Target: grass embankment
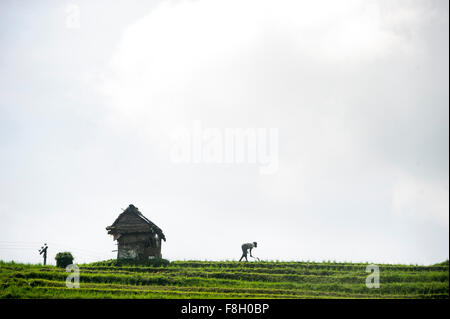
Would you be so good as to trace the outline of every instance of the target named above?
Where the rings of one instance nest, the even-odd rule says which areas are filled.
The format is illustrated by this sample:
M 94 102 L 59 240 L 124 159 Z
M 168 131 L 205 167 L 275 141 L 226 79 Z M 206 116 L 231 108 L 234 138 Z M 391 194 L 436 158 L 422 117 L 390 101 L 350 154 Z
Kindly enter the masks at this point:
M 80 271 L 80 289 L 68 289 L 65 283 L 68 273 L 63 269 L 52 266 L 32 265 L 0 262 L 0 298 L 445 298 L 449 299 L 449 266 L 448 262 L 433 266 L 391 265 L 380 265 L 380 288 L 367 289 L 365 282 L 368 275 L 366 268 L 367 264 L 343 263 L 275 262 L 253 262 L 249 263 L 229 262 L 177 261 L 169 263 L 159 263 L 151 265 L 136 265 L 118 264 L 115 260 L 95 263 L 79 265 Z

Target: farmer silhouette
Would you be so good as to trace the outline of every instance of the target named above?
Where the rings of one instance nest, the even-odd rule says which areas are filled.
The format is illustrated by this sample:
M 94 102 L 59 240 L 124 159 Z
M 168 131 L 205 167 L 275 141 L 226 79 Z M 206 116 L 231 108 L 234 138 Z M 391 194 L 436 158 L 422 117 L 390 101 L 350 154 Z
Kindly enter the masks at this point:
M 247 257 L 247 253 L 249 250 L 250 256 L 250 257 L 254 258 L 256 258 L 252 256 L 252 249 L 257 247 L 257 242 L 252 242 L 254 243 L 245 243 L 241 246 L 242 248 L 242 252 L 243 252 L 241 257 L 239 261 L 241 261 L 245 256 L 246 261 L 248 261 Z

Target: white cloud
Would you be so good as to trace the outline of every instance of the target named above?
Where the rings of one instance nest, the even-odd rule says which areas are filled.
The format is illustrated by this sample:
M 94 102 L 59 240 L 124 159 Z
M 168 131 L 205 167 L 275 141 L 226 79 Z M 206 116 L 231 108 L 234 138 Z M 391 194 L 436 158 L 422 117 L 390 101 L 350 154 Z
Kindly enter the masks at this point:
M 442 49 L 448 23 L 448 14 L 435 7 L 418 2 L 376 1 L 277 1 L 276 6 L 270 1 L 198 1 L 164 2 L 146 16 L 125 29 L 101 82 L 101 90 L 111 110 L 112 125 L 132 134 L 156 156 L 168 159 L 171 134 L 179 127 L 190 127 L 195 120 L 200 120 L 205 127 L 227 128 L 277 127 L 280 135 L 280 159 L 278 173 L 249 182 L 249 175 L 242 176 L 242 170 L 228 170 L 226 181 L 220 171 L 207 170 L 204 177 L 198 165 L 192 187 L 198 192 L 202 190 L 201 181 L 210 180 L 229 186 L 235 184 L 255 187 L 263 202 L 279 207 L 289 206 L 286 211 L 276 213 L 289 219 L 292 226 L 306 220 L 313 221 L 300 227 L 317 227 L 315 220 L 330 218 L 330 226 L 347 219 L 362 229 L 377 213 L 385 216 L 374 228 L 377 235 L 391 213 L 404 219 L 406 227 L 424 219 L 438 224 L 448 219 L 448 170 L 441 165 L 448 156 L 448 137 L 443 133 L 448 126 L 448 112 L 447 65 L 448 49 Z M 246 199 L 253 200 L 254 190 L 244 189 L 239 202 L 245 206 Z M 336 233 L 344 232 L 341 227 Z
M 404 218 L 412 217 L 421 220 L 434 220 L 448 226 L 449 218 L 449 189 L 448 182 L 444 183 L 437 181 L 424 180 L 415 176 L 405 175 L 397 178 L 394 183 L 393 192 L 393 212 Z
M 308 65 L 317 66 L 318 76 L 326 70 L 330 63 L 356 63 L 362 59 L 370 60 L 385 54 L 390 50 L 401 50 L 401 39 L 392 31 L 383 27 L 383 19 L 378 12 L 379 8 L 366 8 L 366 3 L 349 1 L 340 2 L 328 1 L 311 2 L 283 1 L 274 5 L 269 1 L 201 1 L 165 2 L 148 15 L 125 30 L 120 44 L 110 63 L 110 74 L 102 87 L 121 118 L 134 121 L 137 126 L 145 126 L 146 133 L 164 132 L 169 127 L 200 117 L 216 116 L 215 111 L 246 115 L 258 121 L 265 117 L 261 111 L 265 106 L 275 110 L 279 105 L 262 105 L 265 97 L 276 98 L 269 92 L 258 91 L 264 88 L 268 90 L 280 88 L 280 79 L 298 81 L 297 68 L 304 68 L 305 75 L 314 76 Z M 261 98 L 249 96 L 256 92 Z M 291 103 L 301 102 L 296 98 Z
M 257 256 L 270 259 L 367 260 L 434 263 L 448 258 L 448 19 L 448 1 L 385 0 L 335 1 L 186 1 L 146 2 L 134 0 L 111 2 L 105 0 L 80 4 L 80 30 L 65 28 L 66 6 L 4 3 L 0 23 L 9 30 L 2 47 L 0 114 L 2 177 L 0 184 L 0 213 L 3 220 L 0 239 L 7 241 L 26 241 L 51 244 L 52 254 L 72 246 L 87 252 L 75 251 L 77 260 L 90 260 L 87 249 L 113 256 L 114 243 L 104 230 L 130 202 L 138 206 L 146 216 L 163 228 L 168 238 L 162 256 L 172 259 L 206 258 L 211 259 L 239 258 L 239 246 L 244 240 L 261 242 Z M 279 168 L 275 175 L 258 175 L 258 165 L 175 165 L 169 161 L 170 135 L 179 127 L 190 127 L 196 119 L 209 128 L 279 128 Z M 28 251 L 0 251 L 0 259 L 40 260 L 33 243 Z
M 390 83 L 380 83 L 379 73 L 393 81 L 408 81 L 408 74 L 386 74 L 392 68 L 401 68 L 398 58 L 415 60 L 415 54 L 421 54 L 421 39 L 411 40 L 411 36 L 424 21 L 420 6 L 414 5 L 406 8 L 395 3 L 364 1 L 282 1 L 274 5 L 269 1 L 198 1 L 164 2 L 149 14 L 125 30 L 120 43 L 109 64 L 110 72 L 103 82 L 102 89 L 115 113 L 116 121 L 129 126 L 150 145 L 162 152 L 168 152 L 169 137 L 175 128 L 189 125 L 195 120 L 202 120 L 207 126 L 226 127 L 279 126 L 284 150 L 285 173 L 281 172 L 277 178 L 283 196 L 301 197 L 297 187 L 281 187 L 289 185 L 295 186 L 299 178 L 308 183 L 342 178 L 341 172 L 346 170 L 348 179 L 357 179 L 366 166 L 374 167 L 373 163 L 384 164 L 386 159 L 372 159 L 372 154 L 367 152 L 367 144 L 378 134 L 367 130 L 366 123 L 384 129 L 387 113 L 398 114 L 406 110 L 413 116 L 422 107 L 395 103 L 397 91 L 391 91 Z M 395 165 L 386 167 L 387 184 L 396 169 Z M 380 97 L 378 90 L 383 92 L 381 105 L 373 106 Z M 375 117 L 367 118 L 365 112 L 374 113 Z M 383 99 L 391 99 L 392 103 L 385 104 Z M 371 101 L 367 105 L 361 104 L 363 100 Z M 397 185 L 394 196 L 399 197 Z M 371 85 L 379 87 L 373 92 Z

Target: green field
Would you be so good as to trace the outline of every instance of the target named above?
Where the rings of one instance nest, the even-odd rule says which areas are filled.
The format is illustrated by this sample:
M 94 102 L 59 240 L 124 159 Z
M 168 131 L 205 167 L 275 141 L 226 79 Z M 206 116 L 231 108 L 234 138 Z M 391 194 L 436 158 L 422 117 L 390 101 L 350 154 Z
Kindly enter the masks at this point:
M 369 274 L 365 271 L 368 264 L 323 262 L 324 263 L 298 262 L 257 262 L 241 263 L 233 261 L 222 262 L 202 261 L 174 261 L 162 266 L 114 265 L 113 261 L 79 265 L 80 271 L 80 289 L 70 289 L 66 287 L 65 281 L 68 274 L 64 269 L 48 266 L 0 262 L 0 298 L 444 298 L 449 299 L 449 261 L 433 266 L 424 266 L 380 264 L 380 288 L 368 289 L 365 284 L 366 278 Z

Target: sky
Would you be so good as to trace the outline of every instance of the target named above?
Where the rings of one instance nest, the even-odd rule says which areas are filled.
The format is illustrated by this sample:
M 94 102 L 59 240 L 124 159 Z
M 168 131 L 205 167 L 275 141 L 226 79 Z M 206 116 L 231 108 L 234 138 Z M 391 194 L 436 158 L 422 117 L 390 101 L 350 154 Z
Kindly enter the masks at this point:
M 217 1 L 213 0 L 177 1 L 26 1 L 0 1 L 0 260 L 36 263 L 43 261 L 37 250 L 47 242 L 49 263 L 54 265 L 56 252 L 71 251 L 77 263 L 115 258 L 117 247 L 105 228 L 131 203 L 164 231 L 167 241 L 162 244 L 162 256 L 170 260 L 239 260 L 241 243 L 258 241 L 254 255 L 266 260 L 341 261 L 384 263 L 433 264 L 449 258 L 449 9 L 447 1 L 346 0 L 334 1 Z M 260 160 L 239 162 L 207 161 L 174 161 L 175 133 L 183 130 L 194 145 L 197 126 L 201 126 L 200 143 L 213 153 L 226 152 L 221 140 L 229 129 L 277 133 L 260 138 L 276 167 L 267 174 L 262 173 Z M 253 150 L 251 141 L 244 150 Z

